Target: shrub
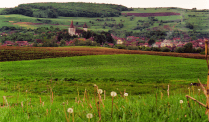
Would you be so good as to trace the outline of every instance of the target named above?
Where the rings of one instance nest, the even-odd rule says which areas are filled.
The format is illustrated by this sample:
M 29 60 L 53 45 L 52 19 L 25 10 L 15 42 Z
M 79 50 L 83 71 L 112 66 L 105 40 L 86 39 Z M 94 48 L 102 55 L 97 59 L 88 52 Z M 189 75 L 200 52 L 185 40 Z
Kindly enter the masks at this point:
M 178 47 L 173 51 L 179 53 L 184 53 L 184 48 L 182 47 Z
M 65 46 L 66 44 L 65 40 L 62 39 L 60 42 L 60 46 Z
M 192 43 L 188 43 L 184 45 L 184 52 L 187 53 L 191 53 L 193 49 L 193 47 Z
M 157 47 L 152 47 L 151 50 L 154 51 L 161 51 L 161 49 Z
M 136 46 L 128 46 L 127 49 L 130 50 L 138 50 L 140 49 Z
M 117 44 L 119 45 L 116 45 L 112 48 L 121 49 L 126 49 L 126 47 L 127 46 L 123 45 Z
M 34 47 L 38 47 L 38 45 L 35 41 L 32 46 Z
M 144 47 L 143 45 L 142 50 L 145 51 L 151 51 L 151 48 L 149 47 Z
M 106 47 L 110 48 L 110 46 L 106 43 L 102 45 L 102 47 Z
M 170 52 L 171 50 L 170 49 L 166 47 L 162 47 L 161 50 L 163 52 Z
M 201 53 L 199 52 L 205 51 L 203 49 L 199 47 L 199 48 L 196 49 L 196 53 Z

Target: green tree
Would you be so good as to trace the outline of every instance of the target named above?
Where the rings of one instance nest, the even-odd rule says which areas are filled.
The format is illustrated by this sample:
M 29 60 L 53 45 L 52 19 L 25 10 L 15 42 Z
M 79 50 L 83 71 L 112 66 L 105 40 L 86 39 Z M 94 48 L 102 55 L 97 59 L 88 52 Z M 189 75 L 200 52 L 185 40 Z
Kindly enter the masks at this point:
M 151 45 L 155 43 L 155 39 L 151 38 L 150 40 L 149 38 L 148 44 Z
M 162 47 L 161 50 L 163 52 L 170 52 L 171 50 L 170 49 L 166 47 Z
M 184 45 L 184 52 L 187 53 L 192 53 L 193 49 L 193 44 L 192 43 L 188 43 Z
M 188 22 L 186 24 L 186 28 L 193 29 L 194 29 L 194 25 Z
M 60 46 L 65 46 L 66 45 L 66 41 L 62 39 L 60 42 Z

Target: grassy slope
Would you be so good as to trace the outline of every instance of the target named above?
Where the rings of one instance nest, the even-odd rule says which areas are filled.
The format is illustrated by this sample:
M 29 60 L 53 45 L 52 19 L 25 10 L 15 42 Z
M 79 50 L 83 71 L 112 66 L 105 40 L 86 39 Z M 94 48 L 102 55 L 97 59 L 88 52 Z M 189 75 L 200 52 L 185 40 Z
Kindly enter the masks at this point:
M 159 82 L 177 81 L 197 82 L 198 77 L 202 81 L 206 80 L 207 69 L 205 60 L 195 59 L 181 58 L 165 56 L 143 55 L 102 55 L 100 56 L 88 56 L 61 58 L 50 59 L 34 60 L 26 61 L 4 62 L 1 63 L 1 70 L 2 68 L 1 77 L 8 80 L 15 81 L 32 81 L 35 79 L 50 79 L 52 74 L 52 79 L 58 78 L 59 80 L 65 78 L 73 78 L 79 81 L 95 81 L 95 79 L 102 81 L 110 80 L 115 81 L 134 81 L 146 83 L 147 82 Z
M 61 17 L 53 19 L 49 18 L 38 18 L 40 19 L 44 19 L 51 20 L 53 24 L 59 23 L 60 25 L 51 25 L 47 24 L 43 25 L 28 25 L 23 27 L 31 28 L 35 28 L 45 26 L 43 27 L 48 27 L 52 26 L 61 28 L 62 29 L 66 29 L 69 27 L 67 26 L 62 26 L 65 25 L 70 25 L 72 19 L 73 20 L 75 25 L 76 22 L 78 22 L 78 25 L 83 25 L 85 21 L 86 22 L 89 30 L 98 31 L 102 31 L 102 30 L 106 31 L 114 29 L 107 26 L 106 25 L 105 30 L 102 25 L 106 22 L 107 24 L 112 23 L 123 23 L 124 27 L 120 29 L 115 29 L 118 30 L 123 30 L 137 32 L 142 32 L 139 30 L 132 30 L 133 28 L 137 26 L 137 22 L 140 25 L 144 23 L 138 22 L 138 20 L 148 20 L 148 17 L 136 17 L 131 21 L 130 22 L 130 17 L 119 16 L 121 17 L 112 17 L 117 21 L 96 21 L 96 19 L 103 19 L 99 17 L 94 18 L 86 17 Z M 155 8 L 148 8 L 145 10 L 142 8 L 135 8 L 134 11 L 123 11 L 123 13 L 129 12 L 134 13 L 142 13 L 163 12 L 177 12 L 183 14 L 179 16 L 162 16 L 156 17 L 159 21 L 164 20 L 162 21 L 171 20 L 182 19 L 184 15 L 184 19 L 186 19 L 186 21 L 191 23 L 195 25 L 197 31 L 208 31 L 208 25 L 209 21 L 207 18 L 209 17 L 206 13 L 208 12 L 192 12 L 188 10 L 188 13 L 184 10 L 179 8 L 177 9 L 173 9 L 167 10 L 167 8 L 158 8 L 156 11 Z M 13 26 L 12 24 L 8 22 L 4 22 L 4 21 L 27 22 L 41 23 L 41 22 L 36 20 L 38 19 L 34 17 L 29 17 L 21 15 L 0 15 L 0 27 L 5 26 Z M 168 26 L 172 27 L 175 25 L 174 29 L 178 29 L 184 31 L 191 31 L 190 29 L 186 28 L 185 27 L 186 22 L 185 21 L 180 24 L 175 22 L 169 23 L 165 23 L 162 25 L 170 25 Z M 150 28 L 157 27 L 159 26 L 159 23 L 155 22 L 154 26 L 150 26 Z M 188 17 L 188 15 L 196 15 L 196 17 Z M 95 23 L 93 24 L 89 23 L 89 21 L 93 21 Z M 19 27 L 22 25 L 14 25 Z M 123 22 L 119 21 L 121 20 L 125 22 Z M 104 20 L 107 18 L 103 18 Z M 145 30 L 142 31 L 146 31 L 146 28 Z M 110 16 L 109 19 L 111 18 Z

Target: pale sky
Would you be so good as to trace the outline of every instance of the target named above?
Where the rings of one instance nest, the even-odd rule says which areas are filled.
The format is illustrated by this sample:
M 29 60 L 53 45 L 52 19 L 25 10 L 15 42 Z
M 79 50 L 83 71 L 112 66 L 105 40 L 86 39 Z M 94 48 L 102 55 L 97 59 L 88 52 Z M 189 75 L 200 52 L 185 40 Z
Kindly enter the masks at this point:
M 177 7 L 189 9 L 195 8 L 200 9 L 209 9 L 209 0 L 0 0 L 0 8 L 8 8 L 17 6 L 20 4 L 26 3 L 43 2 L 82 2 L 101 3 L 116 4 L 123 5 L 127 7 L 131 7 L 136 8 L 141 7 L 139 8 L 148 7 Z

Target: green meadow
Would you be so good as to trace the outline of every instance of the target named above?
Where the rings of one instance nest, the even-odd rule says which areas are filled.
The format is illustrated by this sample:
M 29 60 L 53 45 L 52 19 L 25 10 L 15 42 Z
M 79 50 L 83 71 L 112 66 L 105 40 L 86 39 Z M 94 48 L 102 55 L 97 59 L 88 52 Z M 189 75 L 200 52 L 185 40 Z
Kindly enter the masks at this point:
M 205 114 L 205 108 L 190 100 L 190 109 L 187 105 L 185 94 L 189 95 L 205 103 L 205 98 L 202 91 L 198 91 L 199 87 L 188 85 L 192 82 L 198 82 L 198 79 L 206 84 L 207 74 L 206 60 L 165 56 L 145 55 L 108 55 L 84 56 L 57 58 L 52 58 L 36 60 L 10 61 L 0 63 L 1 71 L 0 78 L 0 96 L 6 96 L 7 100 L 0 98 L 1 112 L 0 122 L 5 122 L 9 121 L 13 122 L 24 121 L 29 121 L 33 122 L 37 121 L 44 122 L 56 121 L 79 122 L 87 121 L 94 122 L 99 121 L 104 122 L 119 121 L 123 122 L 130 121 L 142 122 L 151 121 L 188 121 L 203 122 L 208 120 Z M 101 89 L 106 91 L 101 94 L 97 94 L 95 84 Z M 113 91 L 117 92 L 117 96 L 113 98 L 110 94 Z M 89 119 L 85 116 L 89 113 L 93 113 L 93 117 Z M 67 112 L 67 108 L 73 108 L 73 114 Z M 167 93 L 168 84 L 170 92 L 168 97 Z M 123 94 L 124 92 L 129 93 L 126 98 Z M 182 104 L 179 103 L 180 100 L 184 100 Z
M 207 69 L 205 60 L 183 58 L 177 57 L 146 55 L 102 55 L 98 56 L 83 56 L 73 57 L 45 59 L 36 60 L 22 61 L 1 62 L 2 71 L 1 76 L 4 80 L 15 80 L 19 81 L 41 79 L 54 79 L 73 78 L 84 81 L 90 79 L 97 79 L 102 80 L 109 79 L 107 80 L 113 79 L 115 83 L 124 80 L 139 82 L 144 83 L 148 82 L 152 82 L 163 79 L 167 81 L 178 80 L 183 80 L 187 82 L 195 82 L 198 78 L 202 80 L 206 78 L 205 74 L 206 74 Z
M 198 78 L 204 83 L 206 82 L 207 74 L 206 60 L 165 56 L 143 55 L 122 55 L 110 55 L 88 56 L 67 57 L 61 58 L 53 58 L 36 60 L 14 61 L 5 62 L 1 62 L 1 72 L 0 76 L 1 83 L 5 84 L 1 89 L 9 90 L 11 86 L 11 88 L 15 85 L 20 85 L 23 91 L 27 89 L 27 88 L 32 90 L 36 93 L 40 93 L 41 89 L 45 89 L 49 84 L 61 84 L 54 86 L 57 91 L 60 95 L 65 94 L 69 91 L 75 95 L 76 91 L 75 90 L 77 85 L 83 89 L 87 86 L 94 84 L 101 84 L 101 86 L 107 89 L 118 88 L 124 86 L 121 90 L 125 89 L 129 89 L 133 95 L 141 93 L 150 93 L 154 90 L 149 90 L 149 87 L 155 87 L 155 85 L 159 86 L 161 89 L 165 89 L 165 84 L 184 85 L 188 85 L 192 82 L 198 82 Z M 143 87 L 142 88 L 136 91 L 137 87 Z M 72 85 L 71 90 L 67 88 Z M 5 87 L 8 86 L 9 88 Z

